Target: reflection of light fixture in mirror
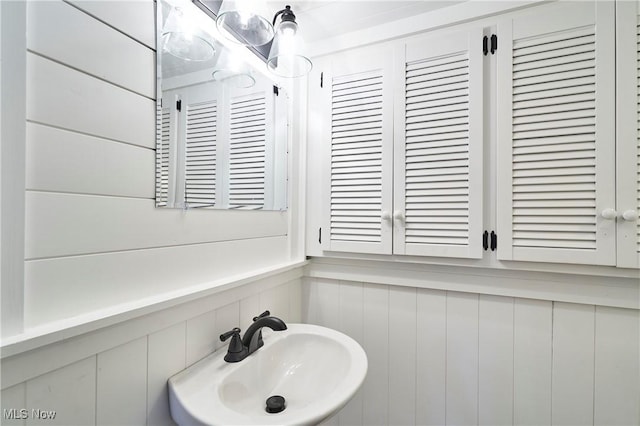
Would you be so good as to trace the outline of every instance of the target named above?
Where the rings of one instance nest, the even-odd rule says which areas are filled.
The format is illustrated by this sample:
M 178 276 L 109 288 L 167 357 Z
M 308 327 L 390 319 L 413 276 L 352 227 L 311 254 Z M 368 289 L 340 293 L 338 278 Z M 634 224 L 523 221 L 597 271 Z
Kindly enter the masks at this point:
M 233 41 L 252 46 L 259 46 L 267 43 L 274 37 L 274 32 L 273 25 L 265 18 L 266 14 L 264 1 L 254 0 L 224 0 L 218 12 L 216 22 L 219 31 L 227 38 Z
M 274 26 L 278 16 L 281 16 L 281 21 L 277 27 L 272 45 L 267 62 L 267 65 L 270 71 L 278 76 L 291 78 L 303 76 L 309 73 L 312 67 L 312 61 L 304 54 L 305 48 L 304 41 L 302 38 L 295 20 L 295 16 L 288 4 L 284 9 L 276 13 L 273 20 Z
M 254 86 L 256 81 L 252 74 L 252 70 L 248 65 L 227 49 L 221 49 L 219 58 L 217 62 L 217 68 L 212 74 L 212 76 L 215 81 L 222 82 L 232 87 L 241 88 L 249 88 Z
M 173 7 L 170 12 L 162 32 L 163 46 L 163 50 L 178 58 L 189 61 L 205 61 L 214 57 L 215 49 L 211 43 L 202 37 L 195 34 L 191 31 L 192 26 L 187 20 L 182 9 L 178 7 Z
M 212 74 L 214 81 L 222 82 L 236 88 L 250 88 L 254 86 L 256 82 L 254 78 L 250 72 L 238 72 L 228 69 L 217 69 Z

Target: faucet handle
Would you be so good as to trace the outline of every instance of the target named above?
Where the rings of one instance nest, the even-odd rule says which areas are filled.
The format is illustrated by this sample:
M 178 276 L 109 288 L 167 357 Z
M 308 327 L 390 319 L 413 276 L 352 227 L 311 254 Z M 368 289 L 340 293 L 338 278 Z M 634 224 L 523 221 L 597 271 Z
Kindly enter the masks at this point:
M 237 327 L 235 327 L 235 328 L 231 330 L 220 335 L 220 340 L 223 342 L 235 335 L 239 335 L 241 331 L 241 329 Z
M 253 318 L 253 321 L 257 321 L 258 319 L 263 318 L 269 316 L 270 316 L 270 312 L 271 311 L 267 310 L 258 316 Z
M 231 363 L 240 361 L 245 358 L 248 354 L 248 348 L 243 345 L 240 335 L 241 329 L 237 327 L 229 331 L 220 335 L 220 340 L 224 342 L 231 337 L 232 339 L 228 347 L 228 351 L 224 358 L 226 361 Z

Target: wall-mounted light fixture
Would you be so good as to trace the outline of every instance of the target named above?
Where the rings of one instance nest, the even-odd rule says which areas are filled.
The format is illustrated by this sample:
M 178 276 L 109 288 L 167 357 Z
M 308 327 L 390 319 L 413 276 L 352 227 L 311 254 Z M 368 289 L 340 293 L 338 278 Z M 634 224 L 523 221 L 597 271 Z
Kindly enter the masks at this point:
M 312 62 L 305 54 L 305 47 L 304 42 L 295 19 L 295 15 L 288 4 L 284 9 L 276 13 L 273 20 L 274 27 L 277 19 L 280 15 L 281 20 L 277 27 L 267 62 L 268 69 L 278 76 L 290 78 L 303 76 L 309 73 L 312 67 Z
M 221 34 L 232 41 L 239 42 L 251 48 L 260 55 L 264 55 L 269 71 L 281 77 L 292 78 L 304 76 L 312 70 L 312 62 L 305 53 L 305 45 L 298 26 L 295 15 L 289 5 L 275 14 L 271 23 L 264 16 L 266 3 L 262 0 L 223 0 L 217 14 L 211 0 L 193 0 L 200 8 L 216 19 L 216 26 Z M 275 26 L 279 16 L 281 21 Z M 270 50 L 268 44 L 271 40 Z

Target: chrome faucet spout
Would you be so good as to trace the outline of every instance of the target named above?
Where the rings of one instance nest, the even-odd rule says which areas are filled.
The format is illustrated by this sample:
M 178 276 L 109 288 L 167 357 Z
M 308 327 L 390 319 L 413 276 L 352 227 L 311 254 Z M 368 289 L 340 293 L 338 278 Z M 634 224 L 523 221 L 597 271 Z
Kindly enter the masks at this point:
M 286 325 L 280 318 L 269 316 L 265 317 L 257 318 L 246 331 L 242 340 L 243 346 L 247 347 L 249 354 L 253 353 L 263 345 L 261 330 L 263 327 L 267 327 L 275 331 L 280 331 L 288 329 Z

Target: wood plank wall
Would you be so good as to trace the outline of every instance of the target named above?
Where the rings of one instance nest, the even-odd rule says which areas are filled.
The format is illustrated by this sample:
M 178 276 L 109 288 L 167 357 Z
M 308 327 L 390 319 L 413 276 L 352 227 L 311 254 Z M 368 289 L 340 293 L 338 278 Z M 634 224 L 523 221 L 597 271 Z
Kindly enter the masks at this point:
M 223 211 L 187 211 L 156 209 L 154 205 L 155 165 L 155 16 L 153 1 L 55 1 L 30 1 L 27 6 L 27 45 L 26 176 L 24 326 L 28 328 L 174 290 L 182 286 L 205 282 L 289 261 L 288 214 L 279 212 Z
M 357 425 L 634 425 L 640 424 L 640 317 L 639 310 L 539 300 L 316 278 L 304 278 L 302 308 L 303 320 L 314 324 L 330 326 L 350 335 L 362 345 L 368 355 L 369 371 L 358 396 L 326 424 Z

